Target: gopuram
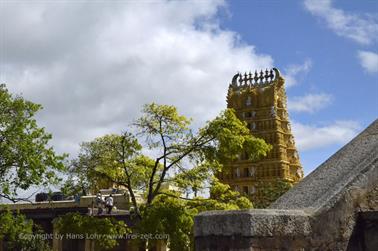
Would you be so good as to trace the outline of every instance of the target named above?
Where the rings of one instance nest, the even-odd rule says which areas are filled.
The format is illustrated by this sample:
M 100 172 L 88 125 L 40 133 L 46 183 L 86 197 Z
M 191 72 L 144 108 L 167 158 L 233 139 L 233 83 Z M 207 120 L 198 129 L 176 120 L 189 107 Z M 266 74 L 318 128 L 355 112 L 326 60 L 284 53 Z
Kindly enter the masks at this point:
M 303 173 L 295 143 L 291 130 L 287 108 L 287 101 L 285 89 L 285 81 L 277 68 L 253 73 L 237 74 L 233 77 L 228 89 L 227 102 L 227 107 L 235 110 L 237 116 L 240 120 L 245 121 L 253 136 L 263 139 L 273 147 L 267 156 L 257 161 L 253 161 L 247 158 L 246 154 L 241 154 L 237 160 L 229 164 L 227 171 L 219 174 L 218 177 L 224 183 L 228 184 L 235 190 L 247 195 L 253 201 L 258 200 L 264 187 L 268 186 L 277 181 L 283 181 L 291 184 L 295 184 L 303 177 Z

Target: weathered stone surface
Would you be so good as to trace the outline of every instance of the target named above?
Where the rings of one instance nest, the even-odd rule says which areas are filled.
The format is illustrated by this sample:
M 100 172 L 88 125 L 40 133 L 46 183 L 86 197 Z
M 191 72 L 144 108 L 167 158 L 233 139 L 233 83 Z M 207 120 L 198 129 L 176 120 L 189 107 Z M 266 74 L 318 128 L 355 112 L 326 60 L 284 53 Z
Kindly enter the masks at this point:
M 196 250 L 236 250 L 240 251 L 249 250 L 347 250 L 367 250 L 376 243 L 373 237 L 378 229 L 370 226 L 378 223 L 376 219 L 372 219 L 361 221 L 361 215 L 371 212 L 376 216 L 378 209 L 378 119 L 364 131 L 288 192 L 280 198 L 267 210 L 221 211 L 204 212 L 195 218 L 195 228 Z M 356 237 L 356 231 L 363 233 Z
M 203 213 L 196 217 L 195 236 L 221 235 L 259 236 L 285 236 L 308 235 L 311 229 L 308 214 L 300 210 L 271 210 L 257 209 L 255 210 L 216 211 L 211 211 Z
M 366 182 L 368 177 L 364 177 L 369 170 L 374 168 L 377 164 L 378 158 L 378 119 L 364 131 L 306 177 L 292 189 L 279 198 L 276 202 L 271 205 L 270 208 L 283 209 L 311 209 L 318 210 L 323 207 L 329 207 L 333 205 L 326 205 L 334 202 L 333 198 L 337 198 L 339 194 L 345 192 L 345 188 L 361 179 L 361 183 Z

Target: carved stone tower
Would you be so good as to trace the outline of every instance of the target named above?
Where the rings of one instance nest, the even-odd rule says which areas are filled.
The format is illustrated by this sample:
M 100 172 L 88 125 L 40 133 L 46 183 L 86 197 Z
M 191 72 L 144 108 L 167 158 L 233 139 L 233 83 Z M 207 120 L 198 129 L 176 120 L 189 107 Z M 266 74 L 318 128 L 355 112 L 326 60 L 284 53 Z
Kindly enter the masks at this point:
M 239 73 L 234 76 L 228 90 L 227 101 L 227 106 L 234 109 L 239 119 L 246 122 L 248 127 L 253 135 L 263 139 L 273 147 L 267 156 L 257 161 L 248 160 L 243 153 L 238 160 L 230 164 L 230 172 L 226 173 L 222 173 L 218 176 L 222 182 L 230 185 L 233 189 L 248 195 L 252 198 L 258 198 L 263 186 L 271 182 L 279 180 L 294 183 L 298 182 L 303 176 L 303 171 L 299 159 L 291 129 L 286 105 L 287 101 L 284 85 L 284 80 L 277 69 L 273 68 L 272 70 L 261 71 L 253 74 L 247 72 L 243 75 Z

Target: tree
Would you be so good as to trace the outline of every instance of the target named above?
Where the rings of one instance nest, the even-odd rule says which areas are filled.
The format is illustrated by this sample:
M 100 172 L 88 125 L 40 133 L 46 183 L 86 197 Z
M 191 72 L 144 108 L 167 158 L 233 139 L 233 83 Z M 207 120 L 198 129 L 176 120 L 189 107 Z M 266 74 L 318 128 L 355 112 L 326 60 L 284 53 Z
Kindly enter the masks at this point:
M 5 241 L 7 250 L 13 250 L 36 251 L 46 251 L 51 250 L 46 240 L 42 238 L 31 238 L 31 235 L 38 236 L 38 234 L 43 234 L 43 232 L 38 225 L 33 224 L 33 221 L 26 219 L 24 215 L 16 213 L 12 213 L 10 210 L 4 209 L 0 214 L 0 240 Z
M 95 250 L 106 250 L 111 249 L 118 245 L 117 238 L 120 238 L 126 234 L 130 232 L 128 228 L 123 221 L 118 221 L 112 218 L 98 218 L 91 216 L 85 215 L 81 215 L 78 213 L 69 213 L 54 219 L 54 227 L 62 234 L 75 234 L 82 235 L 83 239 L 89 236 L 96 236 L 96 238 L 93 238 Z
M 149 207 L 143 206 L 141 210 L 143 218 L 137 229 L 140 233 L 165 234 L 169 236 L 168 241 L 170 250 L 185 251 L 194 250 L 194 237 L 193 233 L 194 217 L 201 212 L 211 210 L 231 210 L 248 209 L 252 208 L 252 204 L 250 200 L 231 189 L 229 185 L 220 183 L 215 177 L 210 188 L 211 198 L 196 197 L 192 198 L 181 198 L 179 193 L 172 191 L 166 191 L 166 193 L 158 196 Z M 149 243 L 152 248 L 157 243 L 150 239 Z
M 103 136 L 92 141 L 81 144 L 81 149 L 79 155 L 72 163 L 70 169 L 71 177 L 65 187 L 75 191 L 81 190 L 94 192 L 101 188 L 108 188 L 110 183 L 127 188 L 134 206 L 136 206 L 137 202 L 135 194 L 135 190 L 142 190 L 147 186 L 148 172 L 149 168 L 154 165 L 154 161 L 146 156 L 140 154 L 141 146 L 133 135 L 127 132 L 120 135 L 113 134 Z M 73 177 L 77 177 L 74 181 Z M 138 207 L 134 207 L 136 208 L 138 212 Z
M 188 201 L 182 200 L 164 195 L 159 195 L 149 207 L 143 206 L 141 209 L 143 215 L 143 219 L 137 227 L 136 231 L 142 234 L 157 234 L 161 236 L 169 235 L 169 246 L 170 250 L 178 250 L 183 251 L 190 250 L 193 246 L 193 234 L 194 216 L 198 214 L 198 210 L 194 207 L 188 205 Z M 151 239 L 148 243 L 150 249 L 156 245 L 156 240 Z M 167 242 L 167 239 L 163 240 Z
M 179 218 L 190 215 L 192 211 L 185 211 L 198 207 L 206 201 L 206 206 L 202 209 L 221 208 L 225 209 L 251 207 L 251 203 L 237 192 L 233 192 L 227 185 L 222 185 L 214 178 L 214 174 L 226 168 L 224 164 L 236 159 L 240 153 L 245 151 L 252 160 L 264 155 L 272 148 L 262 140 L 252 136 L 244 123 L 237 118 L 233 110 L 227 110 L 195 132 L 190 127 L 191 120 L 179 114 L 174 106 L 152 104 L 144 105 L 142 116 L 134 124 L 137 137 L 128 132 L 124 132 L 120 135 L 107 135 L 83 144 L 76 163 L 86 163 L 72 166 L 72 172 L 84 172 L 110 181 L 127 189 L 130 195 L 136 216 L 141 223 L 140 226 L 148 226 L 142 222 L 146 222 L 161 209 L 169 215 L 163 201 L 171 205 L 173 211 L 182 214 Z M 197 194 L 207 189 L 211 183 L 215 199 L 198 198 Z M 138 204 L 135 195 L 135 191 L 142 191 L 146 202 L 143 206 Z M 168 184 L 175 185 L 181 190 L 186 192 L 186 198 L 179 193 L 175 193 L 166 188 Z M 139 141 L 143 141 L 143 145 L 152 153 L 150 158 L 142 154 L 142 147 Z M 95 186 L 99 182 L 95 180 L 90 186 Z M 190 205 L 181 201 L 194 201 Z M 227 196 L 222 196 L 222 192 L 226 192 Z M 170 240 L 171 246 L 176 241 Z M 185 207 L 181 210 L 174 210 L 178 208 Z M 163 224 L 163 228 L 170 228 Z M 141 227 L 137 231 L 144 231 Z M 188 234 L 186 230 L 181 232 Z M 232 203 L 227 203 L 231 199 Z
M 277 179 L 279 180 L 275 180 L 268 183 L 261 183 L 259 186 L 261 187 L 260 196 L 254 200 L 254 204 L 256 208 L 266 208 L 280 197 L 291 188 L 292 188 L 293 184 L 287 181 L 281 180 Z
M 193 234 L 194 216 L 201 212 L 211 210 L 230 210 L 247 209 L 252 208 L 252 204 L 249 199 L 232 190 L 229 185 L 219 183 L 215 177 L 210 189 L 211 198 L 196 197 L 192 198 L 180 198 L 179 192 L 168 191 L 164 194 L 157 196 L 151 206 L 142 206 L 142 210 L 143 219 L 138 226 L 137 230 L 141 233 L 164 234 L 168 235 L 169 246 L 170 250 L 194 250 L 194 238 Z M 150 239 L 149 243 L 152 248 L 156 243 Z
M 217 180 L 214 176 L 210 189 L 210 199 L 197 198 L 196 200 L 192 200 L 190 203 L 191 206 L 197 208 L 199 212 L 212 210 L 230 210 L 247 209 L 253 207 L 252 202 L 247 198 L 243 196 L 238 192 L 231 189 L 229 185 L 221 183 Z
M 71 162 L 70 177 L 65 187 L 67 189 L 71 189 L 71 193 L 67 191 L 66 193 L 73 194 L 81 192 L 82 194 L 86 194 L 89 192 L 94 192 L 104 188 L 109 188 L 114 179 L 121 181 L 125 180 L 123 170 L 121 165 L 123 160 L 124 162 L 128 155 L 133 156 L 142 148 L 137 141 L 131 134 L 126 133 L 122 135 L 111 134 L 113 135 L 106 135 L 89 142 L 82 143 L 78 157 Z M 134 179 L 136 183 L 140 179 Z M 73 190 L 72 187 L 73 182 L 75 185 Z
M 60 171 L 64 170 L 63 160 L 65 156 L 59 156 L 55 154 L 53 148 L 48 146 L 48 143 L 51 138 L 51 134 L 46 133 L 44 129 L 38 126 L 34 117 L 37 111 L 41 109 L 41 105 L 35 104 L 20 97 L 11 95 L 6 88 L 5 84 L 1 84 L 0 87 L 0 197 L 8 199 L 14 202 L 18 201 L 17 194 L 17 189 L 27 189 L 32 185 L 49 184 L 57 181 L 56 171 Z
M 135 123 L 138 133 L 144 140 L 148 148 L 155 151 L 159 154 L 155 159 L 155 163 L 149 173 L 149 180 L 146 193 L 147 197 L 147 205 L 151 204 L 155 197 L 164 193 L 161 188 L 162 184 L 169 182 L 175 184 L 185 187 L 185 185 L 193 186 L 193 180 L 202 183 L 211 182 L 214 173 L 221 170 L 224 164 L 237 158 L 244 149 L 251 159 L 255 159 L 266 154 L 271 148 L 261 139 L 256 138 L 252 136 L 247 128 L 245 123 L 240 121 L 231 109 L 226 110 L 213 120 L 208 123 L 196 133 L 189 128 L 190 120 L 183 116 L 178 114 L 177 109 L 172 106 L 152 104 L 144 106 L 143 114 Z M 189 181 L 185 184 L 184 180 Z

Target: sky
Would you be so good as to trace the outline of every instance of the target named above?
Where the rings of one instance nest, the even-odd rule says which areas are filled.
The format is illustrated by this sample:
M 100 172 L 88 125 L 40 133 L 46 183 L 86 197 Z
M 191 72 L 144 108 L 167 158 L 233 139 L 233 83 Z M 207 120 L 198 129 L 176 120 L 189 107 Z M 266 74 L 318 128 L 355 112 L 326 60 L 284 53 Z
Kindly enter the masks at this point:
M 198 128 L 226 108 L 226 95 L 228 86 L 234 73 L 277 67 L 285 77 L 289 112 L 296 143 L 305 174 L 309 173 L 370 124 L 378 117 L 378 2 L 371 0 L 309 0 L 223 1 L 219 0 L 177 1 L 72 1 L 17 1 L 0 0 L 0 83 L 6 83 L 9 90 L 43 106 L 37 117 L 38 123 L 54 136 L 51 143 L 58 153 L 69 153 L 72 158 L 77 154 L 81 142 L 88 141 L 108 133 L 119 133 L 127 128 L 139 116 L 143 104 L 154 102 L 178 106 L 180 113 L 194 119 L 193 127 Z

